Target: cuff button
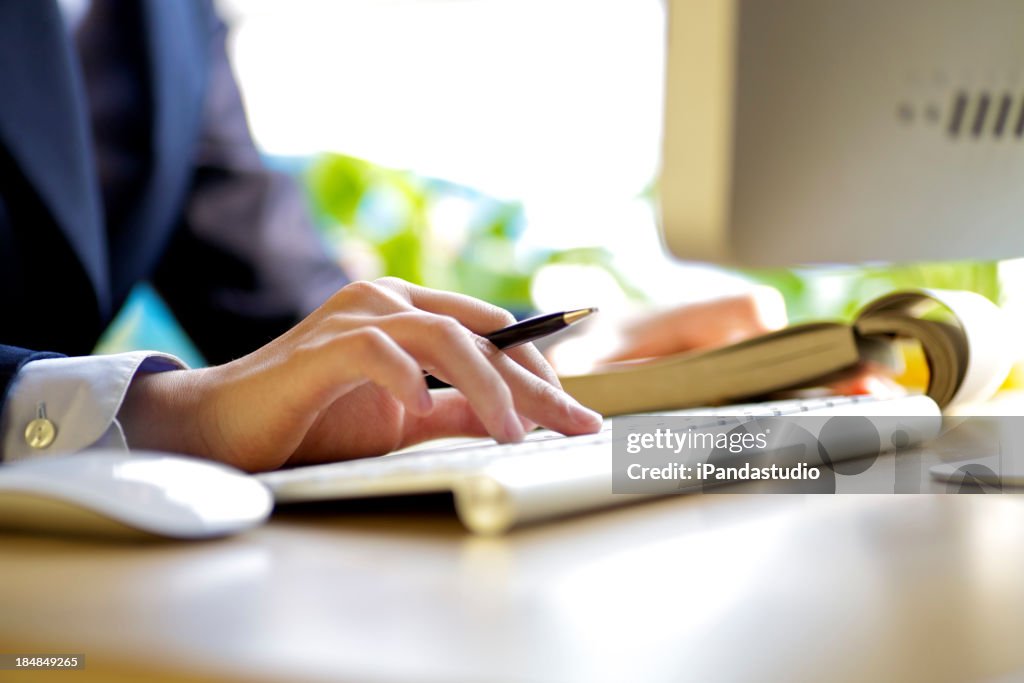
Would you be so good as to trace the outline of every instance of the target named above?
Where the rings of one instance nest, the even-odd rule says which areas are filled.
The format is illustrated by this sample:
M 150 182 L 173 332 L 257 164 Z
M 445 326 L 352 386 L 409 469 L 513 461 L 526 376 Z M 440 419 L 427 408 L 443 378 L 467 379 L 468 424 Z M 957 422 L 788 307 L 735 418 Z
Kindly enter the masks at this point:
M 38 416 L 27 424 L 24 434 L 26 443 L 33 449 L 42 449 L 46 448 L 52 444 L 56 436 L 57 430 L 53 422 L 48 419 L 45 415 L 45 404 L 40 404 L 38 411 Z

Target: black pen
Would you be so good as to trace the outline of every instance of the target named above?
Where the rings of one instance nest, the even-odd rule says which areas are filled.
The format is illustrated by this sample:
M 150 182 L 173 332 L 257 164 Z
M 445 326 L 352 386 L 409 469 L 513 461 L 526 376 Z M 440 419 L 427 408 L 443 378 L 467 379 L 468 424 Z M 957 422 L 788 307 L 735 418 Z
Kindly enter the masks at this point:
M 561 330 L 597 312 L 598 308 L 586 308 L 569 311 L 547 314 L 526 319 L 482 336 L 501 350 L 508 349 L 531 342 Z M 442 388 L 450 385 L 428 374 L 427 383 L 430 388 Z
M 598 308 L 585 308 L 565 312 L 546 314 L 523 320 L 496 331 L 483 335 L 487 339 L 499 349 L 507 349 L 536 340 L 563 329 L 597 312 Z

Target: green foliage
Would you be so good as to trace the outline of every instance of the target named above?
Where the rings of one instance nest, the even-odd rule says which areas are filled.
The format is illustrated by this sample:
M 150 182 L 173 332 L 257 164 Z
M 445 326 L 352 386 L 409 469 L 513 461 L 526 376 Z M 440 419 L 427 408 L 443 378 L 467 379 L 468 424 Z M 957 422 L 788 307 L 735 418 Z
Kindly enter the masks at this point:
M 498 201 L 464 187 L 381 166 L 349 156 L 330 153 L 319 158 L 307 173 L 307 186 L 328 234 L 336 237 L 343 245 L 357 243 L 369 248 L 380 261 L 381 274 L 397 276 L 417 284 L 466 293 L 516 311 L 527 312 L 532 308 L 531 285 L 535 273 L 548 263 L 573 263 L 604 267 L 630 294 L 639 295 L 612 266 L 611 254 L 601 248 L 560 251 L 539 250 L 530 254 L 522 254 L 516 244 L 525 224 L 524 210 L 520 203 Z M 453 199 L 463 200 L 473 208 L 459 240 L 454 245 L 431 224 L 431 211 L 443 201 Z
M 613 264 L 613 255 L 606 249 L 599 247 L 581 247 L 557 252 L 549 252 L 544 260 L 544 264 L 598 265 L 608 272 L 625 294 L 630 298 L 636 300 L 645 300 L 650 299 L 645 293 L 634 286 Z
M 592 265 L 606 270 L 631 299 L 648 298 L 614 267 L 612 254 L 602 247 L 585 247 L 560 251 L 538 250 L 525 254 L 517 243 L 525 224 L 524 209 L 520 203 L 500 201 L 462 186 L 383 167 L 358 158 L 337 154 L 319 156 L 307 173 L 307 185 L 326 230 L 342 243 L 342 249 L 355 243 L 367 248 L 379 259 L 381 274 L 393 275 L 426 286 L 459 291 L 523 313 L 532 309 L 531 284 L 536 271 L 548 264 Z M 785 297 L 791 321 L 835 318 L 850 319 L 865 302 L 896 289 L 927 287 L 972 290 L 1000 303 L 999 264 L 993 261 L 899 265 L 841 266 L 739 271 L 745 278 L 777 288 Z M 473 207 L 456 241 L 441 232 L 432 222 L 432 211 L 442 202 L 454 198 Z M 640 195 L 654 202 L 658 191 L 654 181 Z
M 873 266 L 864 268 L 857 280 L 853 292 L 858 304 L 862 304 L 869 300 L 894 289 L 931 288 L 974 291 L 999 304 L 1000 300 L 999 262 L 944 262 L 881 267 Z
M 797 322 L 809 320 L 834 318 L 851 320 L 862 306 L 873 299 L 895 290 L 921 288 L 932 288 L 973 291 L 1001 304 L 1001 292 L 998 262 L 945 262 L 894 265 L 845 266 L 767 270 L 747 270 L 740 273 L 757 282 L 775 287 L 785 298 L 791 321 Z

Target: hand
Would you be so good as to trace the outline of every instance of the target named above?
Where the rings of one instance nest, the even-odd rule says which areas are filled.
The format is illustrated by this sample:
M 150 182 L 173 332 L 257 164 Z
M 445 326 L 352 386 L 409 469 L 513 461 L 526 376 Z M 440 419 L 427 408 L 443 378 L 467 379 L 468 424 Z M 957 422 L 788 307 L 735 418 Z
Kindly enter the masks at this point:
M 552 370 L 531 344 L 502 353 L 480 335 L 514 322 L 508 312 L 470 297 L 423 288 L 390 277 L 373 282 L 358 282 L 347 286 L 288 332 L 252 353 L 227 364 L 206 369 L 141 375 L 133 381 L 119 416 L 131 446 L 167 450 L 214 458 L 250 471 L 380 454 L 428 439 L 454 435 L 491 436 L 502 442 L 519 441 L 536 423 L 568 435 L 598 431 L 602 419 L 563 393 Z M 428 392 L 423 376 L 424 369 L 455 388 Z
M 708 349 L 732 344 L 787 326 L 785 305 L 777 290 L 761 287 L 751 293 L 724 297 L 676 307 L 655 313 L 650 313 L 624 326 L 621 345 L 602 362 L 614 362 L 655 357 L 699 349 Z

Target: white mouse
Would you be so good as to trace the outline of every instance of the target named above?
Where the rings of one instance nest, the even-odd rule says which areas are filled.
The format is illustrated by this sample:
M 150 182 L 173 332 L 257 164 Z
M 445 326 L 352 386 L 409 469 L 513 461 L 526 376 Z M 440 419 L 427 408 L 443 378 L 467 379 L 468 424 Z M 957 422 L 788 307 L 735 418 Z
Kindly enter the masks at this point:
M 225 465 L 195 458 L 152 452 L 95 450 L 71 454 L 40 456 L 0 465 L 0 527 L 56 533 L 78 533 L 110 535 L 155 535 L 176 538 L 205 538 L 227 535 L 248 529 L 265 522 L 273 506 L 272 496 L 264 485 L 254 478 Z

